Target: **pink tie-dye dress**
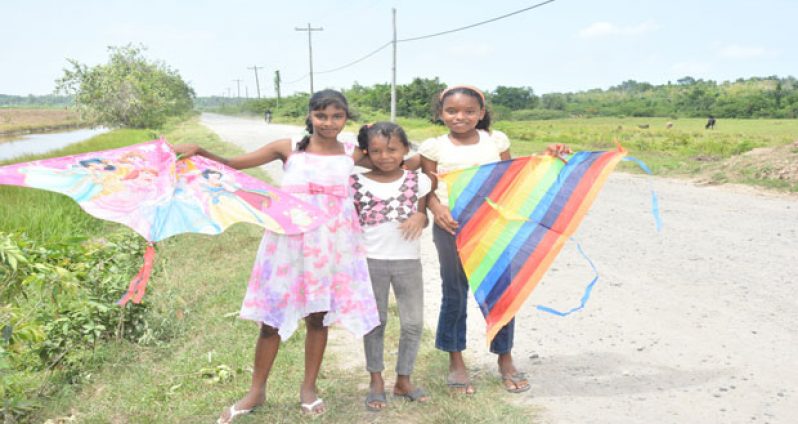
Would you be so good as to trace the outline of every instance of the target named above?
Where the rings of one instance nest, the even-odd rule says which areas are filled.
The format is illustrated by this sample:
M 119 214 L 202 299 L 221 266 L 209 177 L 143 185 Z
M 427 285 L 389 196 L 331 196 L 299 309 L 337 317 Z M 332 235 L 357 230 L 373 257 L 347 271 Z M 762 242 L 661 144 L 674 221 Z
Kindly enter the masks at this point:
M 267 231 L 261 241 L 241 311 L 241 318 L 252 320 L 277 328 L 282 341 L 288 339 L 298 327 L 299 320 L 312 313 L 327 311 L 323 325 L 339 323 L 356 336 L 363 336 L 380 323 L 377 309 L 369 277 L 361 230 L 348 183 L 354 164 L 351 154 L 354 149 L 354 144 L 345 143 L 346 155 L 319 155 L 295 150 L 285 163 L 282 184 L 283 189 L 327 212 L 330 218 L 318 229 L 295 236 L 280 235 Z

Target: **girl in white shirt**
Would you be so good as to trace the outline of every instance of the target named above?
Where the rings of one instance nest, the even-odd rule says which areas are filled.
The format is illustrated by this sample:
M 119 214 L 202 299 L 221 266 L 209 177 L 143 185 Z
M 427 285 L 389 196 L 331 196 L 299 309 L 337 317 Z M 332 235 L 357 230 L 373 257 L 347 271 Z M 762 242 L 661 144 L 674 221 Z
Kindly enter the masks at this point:
M 473 166 L 510 159 L 510 143 L 505 133 L 490 130 L 491 121 L 483 93 L 475 87 L 459 85 L 447 88 L 440 93 L 435 106 L 437 115 L 450 130 L 447 134 L 426 140 L 419 148 L 422 169 L 428 176 Z M 466 347 L 466 311 L 469 286 L 457 249 L 455 236 L 459 225 L 453 218 L 448 207 L 448 191 L 445 184 L 440 184 L 428 197 L 428 207 L 434 215 L 433 238 L 438 253 L 442 283 L 442 301 L 436 335 L 436 348 L 449 353 L 450 362 L 447 383 L 452 391 L 469 395 L 475 393 L 475 389 L 471 383 L 462 353 Z M 505 389 L 512 393 L 524 392 L 530 388 L 526 375 L 516 369 L 511 352 L 514 338 L 514 320 L 511 320 L 491 341 L 490 351 L 498 355 L 498 369 Z M 566 145 L 549 145 L 544 154 L 556 156 L 572 152 Z
M 506 135 L 499 131 L 490 131 L 490 115 L 486 107 L 484 94 L 477 88 L 469 86 L 452 86 L 440 93 L 436 107 L 437 115 L 450 130 L 447 134 L 426 140 L 419 148 L 422 166 L 425 173 L 432 175 L 483 164 L 510 159 L 510 143 Z M 443 294 L 436 336 L 436 348 L 449 353 L 450 361 L 447 383 L 452 391 L 465 394 L 473 394 L 475 390 L 471 383 L 462 353 L 466 347 L 466 310 L 469 287 L 456 247 L 455 239 L 458 223 L 453 219 L 448 207 L 448 191 L 445 184 L 440 184 L 428 198 L 428 206 L 434 216 L 433 238 L 438 252 Z M 505 388 L 511 392 L 520 392 L 528 390 L 530 386 L 525 376 L 515 368 L 511 352 L 514 333 L 514 319 L 500 330 L 491 343 L 490 351 L 498 355 L 498 366 Z
M 423 403 L 429 399 L 424 390 L 413 385 L 410 378 L 418 351 L 423 328 L 423 286 L 421 270 L 419 236 L 427 222 L 425 196 L 431 189 L 431 180 L 424 174 L 403 169 L 404 157 L 409 152 L 409 142 L 402 128 L 390 122 L 380 122 L 361 127 L 358 136 L 358 144 L 373 164 L 373 170 L 351 176 L 355 202 L 364 235 L 369 272 L 380 318 L 380 325 L 363 337 L 367 366 L 370 376 L 370 388 L 365 403 L 367 410 L 378 411 L 387 405 L 382 374 L 383 369 L 384 333 L 387 317 L 389 289 L 392 285 L 399 312 L 400 328 L 399 350 L 396 367 L 397 376 L 393 391 L 393 396 Z

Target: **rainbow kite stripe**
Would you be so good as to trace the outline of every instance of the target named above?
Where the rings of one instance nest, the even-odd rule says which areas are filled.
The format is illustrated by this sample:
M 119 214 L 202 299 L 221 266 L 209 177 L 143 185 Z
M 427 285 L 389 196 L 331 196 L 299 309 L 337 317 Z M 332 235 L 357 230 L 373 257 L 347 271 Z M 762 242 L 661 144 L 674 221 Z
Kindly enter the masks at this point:
M 626 151 L 619 147 L 616 151 L 577 152 L 565 160 L 549 156 L 529 156 L 455 171 L 439 176 L 449 187 L 449 205 L 453 218 L 460 223 L 456 241 L 459 254 L 472 291 L 486 320 L 488 341 L 492 340 L 498 331 L 512 319 L 546 272 L 565 243 L 575 231 L 589 209 L 609 174 L 626 155 Z

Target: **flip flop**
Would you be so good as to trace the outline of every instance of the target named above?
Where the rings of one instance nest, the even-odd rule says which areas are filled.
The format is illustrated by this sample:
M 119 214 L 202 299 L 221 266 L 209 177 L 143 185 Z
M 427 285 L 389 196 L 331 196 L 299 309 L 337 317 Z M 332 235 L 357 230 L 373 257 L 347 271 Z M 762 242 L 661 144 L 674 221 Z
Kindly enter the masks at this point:
M 378 393 L 369 392 L 365 399 L 365 405 L 367 410 L 371 412 L 378 412 L 383 410 L 387 405 L 387 401 L 385 393 L 386 392 Z M 373 402 L 383 402 L 383 407 L 377 407 L 372 405 Z
M 401 398 L 405 399 L 409 401 L 416 401 L 420 403 L 426 403 L 429 399 L 427 393 L 422 388 L 416 387 L 415 389 L 407 393 L 398 393 L 394 392 L 393 396 L 397 398 Z M 426 397 L 426 400 L 419 400 Z
M 320 405 L 325 404 L 321 398 L 317 398 L 316 400 L 310 403 L 301 403 L 300 405 L 302 413 L 308 415 L 314 415 L 314 416 L 323 414 L 326 411 L 318 411 L 314 410 Z
M 227 424 L 232 422 L 235 418 L 240 416 L 245 415 L 252 413 L 253 409 L 247 409 L 237 410 L 235 407 L 235 403 L 228 408 L 229 414 L 230 415 L 227 419 L 223 421 L 221 417 L 217 419 L 217 424 Z
M 501 379 L 504 386 L 507 391 L 511 393 L 520 393 L 528 391 L 531 387 L 527 380 L 526 374 L 522 372 L 517 372 L 513 374 L 502 375 Z M 516 388 L 511 388 L 506 385 L 508 381 L 512 383 Z
M 452 381 L 447 381 L 447 386 L 449 387 L 450 391 L 457 394 L 461 394 L 469 396 L 475 394 L 476 390 L 473 385 L 469 381 L 469 383 L 456 382 Z M 471 389 L 471 392 L 468 390 Z

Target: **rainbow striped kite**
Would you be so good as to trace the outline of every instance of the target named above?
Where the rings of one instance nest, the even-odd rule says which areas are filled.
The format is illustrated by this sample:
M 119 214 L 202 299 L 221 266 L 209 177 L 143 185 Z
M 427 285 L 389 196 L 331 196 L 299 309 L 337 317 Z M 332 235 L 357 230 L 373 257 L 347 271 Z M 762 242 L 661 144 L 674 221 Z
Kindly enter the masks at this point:
M 456 239 L 457 248 L 472 291 L 486 320 L 488 341 L 492 340 L 498 331 L 512 319 L 546 272 L 565 243 L 578 227 L 610 173 L 627 154 L 620 146 L 615 151 L 578 152 L 565 159 L 548 156 L 528 156 L 464 169 L 440 175 L 439 179 L 446 182 L 449 190 L 449 205 L 453 218 L 460 223 Z

